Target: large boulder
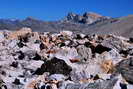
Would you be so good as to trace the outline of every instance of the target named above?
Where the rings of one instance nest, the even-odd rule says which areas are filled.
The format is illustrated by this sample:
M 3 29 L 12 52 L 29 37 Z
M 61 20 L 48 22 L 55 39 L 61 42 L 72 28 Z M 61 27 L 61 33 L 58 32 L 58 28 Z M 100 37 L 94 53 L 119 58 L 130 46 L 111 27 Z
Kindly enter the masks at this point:
M 81 57 L 81 61 L 84 62 L 88 61 L 88 63 L 90 59 L 91 61 L 92 56 L 92 52 L 90 48 L 85 47 L 84 45 L 81 45 L 77 47 L 77 51 L 80 57 Z
M 36 74 L 41 75 L 45 72 L 49 72 L 51 74 L 62 74 L 66 75 L 70 74 L 70 73 L 72 70 L 72 68 L 68 65 L 65 63 L 66 62 L 62 60 L 57 58 L 54 58 L 45 62 L 43 63 L 45 64 L 42 64 L 41 68 L 38 68 L 35 73 Z
M 116 67 L 117 71 L 117 72 L 121 73 L 125 80 L 129 83 L 133 84 L 133 57 L 131 57 L 123 60 L 119 63 L 118 64 Z

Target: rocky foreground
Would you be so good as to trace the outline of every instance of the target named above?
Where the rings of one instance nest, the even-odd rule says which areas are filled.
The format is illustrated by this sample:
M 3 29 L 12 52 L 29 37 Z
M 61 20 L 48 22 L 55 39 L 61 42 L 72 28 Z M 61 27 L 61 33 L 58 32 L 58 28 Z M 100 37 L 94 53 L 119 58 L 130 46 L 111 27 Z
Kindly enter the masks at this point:
M 95 35 L 74 34 L 69 31 L 63 31 L 59 33 L 54 33 L 52 34 L 47 32 L 41 33 L 36 32 L 32 32 L 32 30 L 28 28 L 23 28 L 17 31 L 1 31 L 0 34 L 0 89 L 133 89 L 133 38 L 126 38 L 118 36 L 112 35 Z

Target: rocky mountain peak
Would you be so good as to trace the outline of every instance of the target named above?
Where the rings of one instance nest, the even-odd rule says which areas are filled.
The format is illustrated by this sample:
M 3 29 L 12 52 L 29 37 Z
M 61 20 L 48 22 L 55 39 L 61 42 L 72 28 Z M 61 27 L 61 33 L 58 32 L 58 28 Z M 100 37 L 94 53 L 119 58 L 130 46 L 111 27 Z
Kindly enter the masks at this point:
M 59 32 L 61 30 L 66 30 L 73 31 L 77 33 L 81 32 L 85 34 L 91 34 L 95 33 L 102 34 L 107 34 L 109 33 L 119 35 L 126 37 L 133 37 L 133 30 L 132 32 L 133 24 L 133 15 L 126 16 L 117 18 L 113 18 L 101 15 L 96 13 L 90 12 L 86 12 L 82 14 L 78 14 L 74 13 L 70 12 L 72 13 L 68 13 L 64 19 L 56 20 L 58 21 L 47 21 L 39 20 L 35 18 L 31 17 L 27 17 L 26 19 L 19 20 L 21 19 L 0 19 L 0 30 L 17 30 L 23 27 L 27 27 L 32 29 L 33 31 L 37 31 L 42 32 L 46 31 L 54 33 L 55 32 Z
M 92 12 L 85 12 L 83 15 L 83 17 L 88 17 L 97 18 L 104 17 L 102 15 Z
M 67 19 L 70 20 L 74 19 L 74 18 L 78 15 L 72 12 L 69 12 L 67 16 Z
M 91 24 L 97 21 L 101 21 L 100 20 L 102 21 L 104 19 L 108 19 L 108 18 L 99 14 L 92 12 L 85 12 L 85 13 L 81 15 L 77 14 L 71 12 L 70 14 L 69 12 L 67 16 L 66 16 L 64 21 L 67 22 L 73 22 L 85 24 Z

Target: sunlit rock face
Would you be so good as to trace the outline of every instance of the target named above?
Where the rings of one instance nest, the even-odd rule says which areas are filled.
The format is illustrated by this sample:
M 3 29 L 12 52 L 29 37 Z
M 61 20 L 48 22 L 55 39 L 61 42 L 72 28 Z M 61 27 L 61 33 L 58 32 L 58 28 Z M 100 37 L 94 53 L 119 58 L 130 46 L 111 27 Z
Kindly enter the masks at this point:
M 76 34 L 70 31 L 62 31 L 59 33 L 53 33 L 45 32 L 41 33 L 37 32 L 32 32 L 31 28 L 23 28 L 17 31 L 1 31 L 0 34 L 0 89 L 133 89 L 133 77 L 132 79 L 133 71 L 133 43 L 131 38 L 126 38 L 110 34 L 106 35 L 87 35 L 80 33 L 81 34 Z M 96 18 L 100 18 L 101 16 L 94 14 L 90 14 L 86 13 L 83 17 L 90 16 Z M 76 16 L 73 13 L 72 16 Z
M 104 16 L 103 16 L 96 13 L 90 12 L 86 12 L 82 15 L 80 15 L 70 12 L 72 13 L 68 13 L 68 14 L 64 20 L 62 21 L 69 22 L 73 22 L 85 24 L 91 24 L 99 21 L 103 21 L 111 18 Z

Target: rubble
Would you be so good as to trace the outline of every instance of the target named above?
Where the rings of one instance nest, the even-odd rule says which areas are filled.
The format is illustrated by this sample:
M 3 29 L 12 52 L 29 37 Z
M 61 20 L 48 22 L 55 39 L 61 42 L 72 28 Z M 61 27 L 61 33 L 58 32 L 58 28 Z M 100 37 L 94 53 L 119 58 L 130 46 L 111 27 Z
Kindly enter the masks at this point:
M 133 72 L 133 68 L 132 70 L 133 66 L 133 57 L 131 57 L 126 59 L 125 59 L 118 63 L 118 65 L 116 67 L 117 71 L 122 74 L 123 78 L 125 78 L 125 80 L 129 83 L 133 84 L 133 76 L 132 78 Z
M 112 35 L 95 35 L 97 34 L 91 35 L 78 34 L 68 31 L 62 31 L 59 33 L 52 33 L 43 32 L 45 33 L 34 32 L 29 28 L 23 28 L 16 31 L 1 31 L 0 34 L 0 89 L 132 89 L 133 87 L 133 77 L 132 79 L 133 72 L 132 68 L 133 64 L 133 49 L 132 38 L 128 39 L 123 37 Z

